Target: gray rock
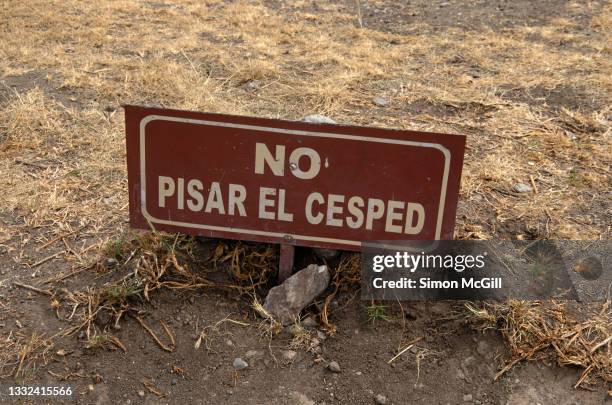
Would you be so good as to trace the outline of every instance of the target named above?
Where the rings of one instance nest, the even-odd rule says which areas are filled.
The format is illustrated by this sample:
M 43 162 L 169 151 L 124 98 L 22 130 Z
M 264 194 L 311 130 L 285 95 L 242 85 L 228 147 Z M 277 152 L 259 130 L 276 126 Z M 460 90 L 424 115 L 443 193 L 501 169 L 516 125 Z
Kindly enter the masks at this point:
M 372 100 L 372 102 L 376 105 L 380 107 L 384 107 L 388 106 L 389 102 L 385 98 L 379 97 L 374 97 Z
M 112 269 L 116 267 L 119 263 L 115 258 L 107 258 L 105 264 L 107 269 Z
M 331 372 L 336 373 L 340 373 L 341 371 L 341 369 L 339 365 L 336 361 L 332 361 L 328 364 L 328 368 Z
M 284 350 L 281 352 L 284 360 L 289 361 L 294 361 L 297 355 L 297 352 L 292 350 Z
M 261 86 L 261 82 L 257 80 L 250 80 L 244 84 L 244 86 L 245 90 L 250 91 L 254 91 L 258 90 Z
M 272 288 L 267 295 L 264 305 L 265 310 L 281 323 L 285 325 L 292 323 L 299 315 L 302 309 L 310 303 L 326 289 L 330 280 L 330 275 L 327 266 L 320 266 L 312 264 L 294 274 L 286 280 L 280 285 Z
M 531 186 L 523 183 L 516 183 L 518 184 L 514 185 L 514 190 L 519 193 L 525 193 L 530 192 L 533 190 Z
M 171 383 L 171 385 L 176 385 L 178 382 L 179 381 L 175 378 L 172 378 Z
M 471 394 L 467 394 L 463 395 L 463 401 L 466 402 L 470 402 L 474 399 L 473 398 Z
M 313 249 L 316 255 L 321 259 L 328 260 L 332 260 L 336 258 L 340 255 L 340 250 L 321 248 L 315 248 Z
M 233 367 L 237 370 L 241 370 L 247 368 L 249 365 L 246 361 L 241 358 L 235 358 L 233 362 Z
M 387 398 L 384 396 L 380 394 L 378 394 L 377 396 L 376 394 L 375 400 L 377 404 L 384 405 L 387 403 Z
M 322 124 L 336 124 L 336 122 L 332 119 L 326 116 L 319 114 L 314 114 L 306 116 L 303 120 L 303 121 L 311 123 Z

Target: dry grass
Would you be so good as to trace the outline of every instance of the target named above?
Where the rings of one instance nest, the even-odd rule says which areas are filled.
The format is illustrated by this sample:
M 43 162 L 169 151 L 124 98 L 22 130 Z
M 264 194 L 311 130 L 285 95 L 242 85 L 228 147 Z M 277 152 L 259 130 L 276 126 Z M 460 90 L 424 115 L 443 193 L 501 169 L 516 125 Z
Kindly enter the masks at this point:
M 608 383 L 612 382 L 612 312 L 609 299 L 600 308 L 585 316 L 569 309 L 566 303 L 550 302 L 546 303 L 510 300 L 504 303 L 488 303 L 478 308 L 467 305 L 473 319 L 481 329 L 494 328 L 501 332 L 510 350 L 512 357 L 498 373 L 495 379 L 500 377 L 517 363 L 524 360 L 554 360 L 558 365 L 580 367 L 583 371 L 575 386 L 594 384 L 598 378 Z
M 26 381 L 36 374 L 38 368 L 49 363 L 54 355 L 51 352 L 53 345 L 52 340 L 36 332 L 28 335 L 18 332 L 14 333 L 12 332 L 7 335 L 0 337 L 0 378 L 14 377 L 16 381 Z
M 153 232 L 143 234 L 132 234 L 108 244 L 105 253 L 97 263 L 98 273 L 110 273 L 110 281 L 97 281 L 80 291 L 56 290 L 52 299 L 58 317 L 72 321 L 75 325 L 64 334 L 70 335 L 84 329 L 88 340 L 96 339 L 100 336 L 104 336 L 108 328 L 119 323 L 120 319 L 126 315 L 132 315 L 147 329 L 140 317 L 143 303 L 150 301 L 152 295 L 163 289 L 175 290 L 218 289 L 229 289 L 242 294 L 252 294 L 261 286 L 269 283 L 269 277 L 275 267 L 273 263 L 278 257 L 272 253 L 270 246 L 252 245 L 248 247 L 238 242 L 232 244 L 220 243 L 209 258 L 197 259 L 192 252 L 193 241 L 192 237 Z M 217 264 L 232 260 L 226 267 L 229 278 L 228 282 L 210 281 L 200 269 L 216 268 Z M 100 326 L 100 316 L 107 320 Z M 109 258 L 112 264 L 109 269 Z M 167 334 L 171 335 L 164 326 Z
M 281 332 L 282 328 L 282 324 L 275 319 L 263 306 L 256 295 L 253 298 L 252 307 L 257 314 L 262 318 L 262 321 L 259 323 L 258 328 L 261 332 L 262 336 L 270 339 L 274 336 Z
M 332 290 L 325 298 L 321 312 L 321 322 L 329 334 L 333 335 L 336 331 L 336 328 L 330 320 L 330 304 L 339 292 L 343 289 L 347 289 L 354 287 L 360 283 L 361 271 L 361 257 L 357 254 L 345 254 L 336 268 L 333 270 L 331 284 L 333 288 Z
M 212 324 L 206 326 L 198 333 L 196 333 L 198 336 L 194 344 L 194 347 L 197 351 L 204 342 L 204 346 L 207 351 L 214 351 L 213 347 L 217 339 L 227 336 L 232 336 L 234 335 L 225 328 L 226 324 L 233 324 L 245 327 L 250 325 L 248 323 L 232 319 L 228 316 Z
M 218 2 L 141 3 L 123 0 L 106 3 L 14 3 L 0 10 L 3 34 L 0 43 L 0 73 L 10 83 L 22 77 L 14 91 L 5 86 L 0 93 L 0 166 L 3 173 L 0 188 L 12 191 L 0 197 L 0 208 L 5 215 L 17 215 L 25 226 L 10 229 L 14 235 L 37 226 L 45 231 L 39 242 L 87 221 L 96 229 L 114 226 L 124 217 L 127 207 L 121 103 L 147 103 L 182 108 L 298 119 L 308 112 L 328 114 L 339 122 L 462 133 L 470 135 L 461 197 L 478 215 L 460 219 L 459 236 L 488 238 L 497 235 L 573 238 L 607 238 L 610 226 L 604 194 L 610 183 L 610 92 L 612 84 L 609 32 L 612 28 L 610 6 L 568 5 L 564 18 L 550 19 L 546 24 L 495 30 L 433 30 L 424 20 L 402 34 L 354 26 L 355 15 L 336 4 L 321 5 L 322 13 L 313 14 L 304 3 L 296 3 L 288 16 L 257 1 Z M 510 190 L 516 182 L 528 182 L 532 175 L 539 193 L 518 196 Z M 389 109 L 371 109 L 371 97 L 381 94 L 392 101 Z M 572 17 L 583 12 L 596 14 L 585 32 Z M 546 103 L 548 93 L 565 92 L 567 104 Z M 255 80 L 259 83 L 255 91 L 248 90 L 243 84 Z M 515 230 L 513 220 L 525 224 Z M 550 46 L 557 41 L 568 46 Z

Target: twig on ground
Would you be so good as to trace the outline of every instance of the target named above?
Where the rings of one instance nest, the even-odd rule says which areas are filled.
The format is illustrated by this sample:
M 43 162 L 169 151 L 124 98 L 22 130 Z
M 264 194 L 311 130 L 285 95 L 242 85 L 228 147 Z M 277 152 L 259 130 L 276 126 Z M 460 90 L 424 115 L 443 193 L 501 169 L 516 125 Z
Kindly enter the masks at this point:
M 63 250 L 62 252 L 58 252 L 54 254 L 44 258 L 31 265 L 29 265 L 30 268 L 34 268 L 39 266 L 61 255 L 65 253 Z
M 43 290 L 39 288 L 29 285 L 18 282 L 16 282 L 12 283 L 16 286 L 26 289 L 45 295 L 49 296 L 53 296 L 52 292 L 48 290 Z
M 153 338 L 158 345 L 164 350 L 168 352 L 172 352 L 176 349 L 174 337 L 167 327 L 163 322 L 160 322 L 166 333 L 171 341 L 171 346 L 167 346 L 163 344 L 154 332 L 144 322 L 140 317 L 136 316 L 136 319 L 141 325 Z

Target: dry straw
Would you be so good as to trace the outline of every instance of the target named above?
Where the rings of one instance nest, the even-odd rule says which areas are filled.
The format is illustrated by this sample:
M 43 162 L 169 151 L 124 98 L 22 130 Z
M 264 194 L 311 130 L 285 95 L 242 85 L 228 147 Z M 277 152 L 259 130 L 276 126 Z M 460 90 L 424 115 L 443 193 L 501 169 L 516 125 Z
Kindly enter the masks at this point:
M 510 350 L 511 358 L 495 377 L 496 381 L 516 364 L 524 360 L 536 360 L 553 361 L 562 366 L 577 366 L 583 370 L 574 387 L 585 386 L 595 383 L 597 377 L 608 383 L 612 382 L 612 310 L 609 299 L 586 315 L 579 313 L 567 303 L 559 302 L 543 302 L 512 300 L 502 303 L 487 303 L 482 306 L 466 305 L 477 325 L 483 329 L 492 328 L 500 331 Z

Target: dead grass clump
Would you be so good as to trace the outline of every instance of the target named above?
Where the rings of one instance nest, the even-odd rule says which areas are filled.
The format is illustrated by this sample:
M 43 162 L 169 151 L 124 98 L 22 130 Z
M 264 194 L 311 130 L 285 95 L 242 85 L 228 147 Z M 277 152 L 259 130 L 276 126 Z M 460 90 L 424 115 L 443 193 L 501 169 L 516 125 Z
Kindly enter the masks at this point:
M 291 341 L 288 347 L 293 350 L 304 350 L 312 352 L 318 348 L 320 342 L 315 338 L 311 332 L 302 326 L 298 319 L 291 327 L 291 332 L 293 336 Z
M 325 298 L 324 304 L 320 315 L 322 325 L 331 336 L 335 333 L 336 329 L 335 325 L 331 324 L 329 320 L 329 306 L 337 294 L 342 289 L 348 289 L 359 284 L 361 279 L 361 258 L 359 254 L 345 254 L 333 273 L 332 278 L 333 291 Z
M 8 336 L 0 337 L 0 379 L 12 376 L 18 381 L 27 381 L 35 376 L 39 367 L 44 366 L 49 363 L 52 357 L 51 349 L 53 348 L 53 342 L 42 334 L 35 332 L 29 335 L 18 332 L 10 332 Z
M 600 309 L 585 316 L 569 309 L 567 304 L 556 302 L 544 303 L 533 301 L 510 300 L 504 303 L 486 303 L 480 308 L 476 308 L 471 305 L 466 305 L 477 328 L 482 329 L 495 328 L 501 332 L 511 352 L 511 358 L 495 377 L 496 380 L 522 360 L 551 360 L 562 366 L 573 365 L 584 369 L 574 387 L 596 384 L 597 377 L 608 383 L 612 382 L 612 311 L 609 300 L 604 303 Z
M 263 306 L 260 302 L 256 295 L 253 298 L 252 307 L 258 315 L 263 318 L 258 327 L 261 332 L 263 337 L 270 338 L 280 333 L 282 329 L 282 324 L 277 321 Z
M 214 288 L 229 289 L 243 293 L 253 293 L 257 288 L 266 284 L 275 273 L 277 257 L 276 247 L 268 245 L 249 245 L 238 242 L 229 244 L 220 243 L 210 257 L 201 259 L 196 258 L 194 252 L 194 238 L 185 235 L 152 232 L 144 234 L 130 234 L 107 244 L 97 265 L 99 273 L 109 276 L 112 280 L 100 285 L 92 286 L 83 291 L 72 292 L 65 290 L 56 293 L 57 309 L 64 307 L 65 318 L 71 320 L 76 319 L 77 324 L 65 334 L 72 334 L 84 328 L 88 339 L 106 335 L 99 330 L 105 331 L 111 324 L 117 326 L 121 318 L 126 315 L 133 315 L 147 329 L 139 317 L 143 311 L 142 304 L 151 300 L 151 295 L 162 289 L 179 290 L 192 290 L 204 288 Z M 195 268 L 207 266 L 214 267 L 225 265 L 232 281 L 224 283 L 210 280 Z M 274 330 L 277 325 L 271 324 Z
M 195 350 L 200 348 L 203 342 L 206 351 L 214 351 L 213 347 L 217 339 L 226 336 L 233 336 L 233 334 L 227 330 L 226 325 L 231 324 L 239 325 L 245 327 L 249 326 L 248 323 L 239 321 L 232 319 L 228 316 L 212 324 L 205 326 L 199 333 L 194 345 Z
M 128 351 L 127 350 L 120 340 L 116 337 L 109 334 L 97 334 L 90 337 L 87 341 L 86 348 L 92 350 L 103 349 L 112 350 L 121 349 L 124 353 Z
M 22 94 L 14 93 L 10 103 L 4 108 L 0 108 L 0 151 L 4 152 L 13 149 L 34 149 L 42 144 L 46 139 L 55 137 L 63 131 L 59 112 L 54 103 L 46 99 L 42 90 L 36 88 Z
M 277 273 L 278 269 L 278 257 L 279 253 L 277 245 L 264 244 L 251 244 L 240 242 L 225 241 L 218 244 L 212 258 L 212 262 L 216 267 L 220 264 L 226 264 L 230 275 L 236 284 L 241 287 L 250 290 L 254 290 L 269 283 L 273 275 Z
M 235 64 L 231 67 L 232 73 L 232 77 L 238 84 L 242 84 L 251 80 L 271 80 L 276 78 L 279 74 L 278 68 L 275 64 L 265 60 L 259 60 L 249 59 L 248 61 Z

